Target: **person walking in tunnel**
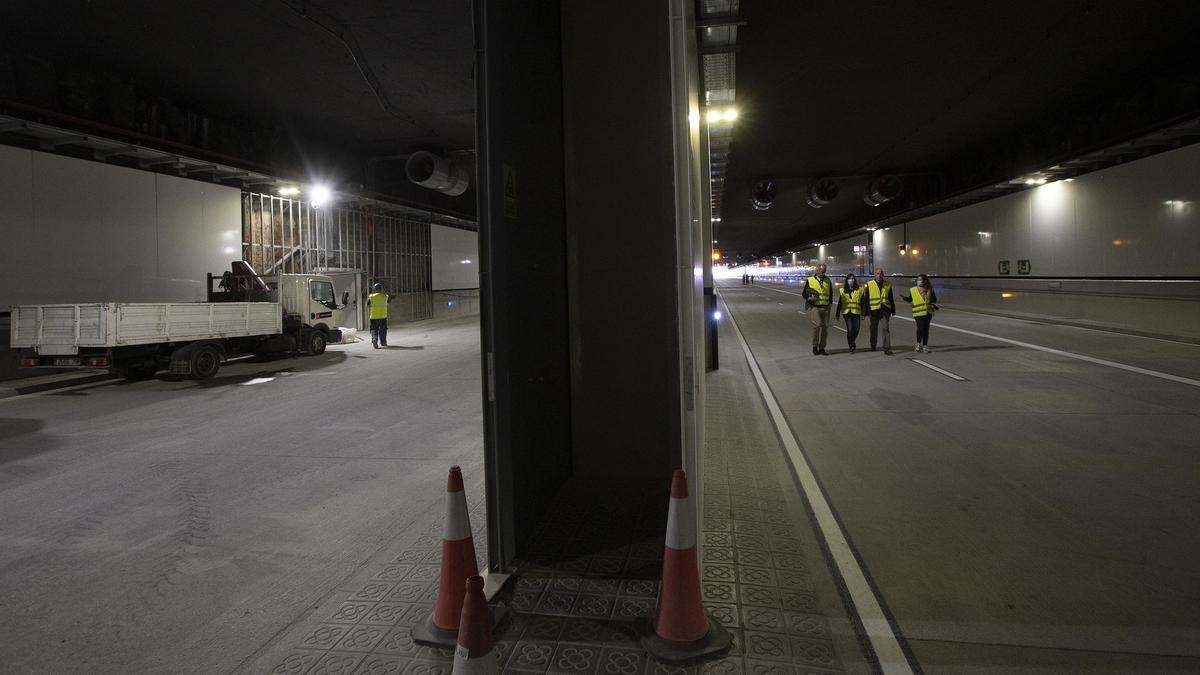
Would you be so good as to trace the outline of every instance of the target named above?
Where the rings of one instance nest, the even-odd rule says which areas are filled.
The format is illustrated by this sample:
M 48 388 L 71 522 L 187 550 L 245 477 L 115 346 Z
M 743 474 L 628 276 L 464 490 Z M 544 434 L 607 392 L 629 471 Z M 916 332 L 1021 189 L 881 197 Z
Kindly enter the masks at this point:
M 388 294 L 383 292 L 383 284 L 378 282 L 372 285 L 372 292 L 368 298 L 371 341 L 373 348 L 387 347 L 387 340 Z
M 826 275 L 826 264 L 818 264 L 814 275 L 808 278 L 802 294 L 806 303 L 806 311 L 813 328 L 812 339 L 813 355 L 827 355 L 826 346 L 830 317 L 830 310 L 832 299 L 832 282 Z
M 917 275 L 916 285 L 911 289 L 910 294 L 900 296 L 904 301 L 912 303 L 912 315 L 916 325 L 916 346 L 913 351 L 931 353 L 928 345 L 930 329 L 933 314 L 938 308 L 936 304 L 937 297 L 926 274 Z
M 866 290 L 870 323 L 869 327 L 870 347 L 872 352 L 876 350 L 880 333 L 882 333 L 882 345 L 885 355 L 892 356 L 890 333 L 890 316 L 895 313 L 895 302 L 890 281 L 885 279 L 885 274 L 883 268 L 877 268 L 874 273 L 874 278 L 866 283 Z
M 848 349 L 851 354 L 856 353 L 856 342 L 860 329 L 862 316 L 865 312 L 865 296 L 863 287 L 859 286 L 855 274 L 849 273 L 846 278 L 844 287 L 840 289 L 839 298 L 836 314 L 844 320 L 846 326 Z

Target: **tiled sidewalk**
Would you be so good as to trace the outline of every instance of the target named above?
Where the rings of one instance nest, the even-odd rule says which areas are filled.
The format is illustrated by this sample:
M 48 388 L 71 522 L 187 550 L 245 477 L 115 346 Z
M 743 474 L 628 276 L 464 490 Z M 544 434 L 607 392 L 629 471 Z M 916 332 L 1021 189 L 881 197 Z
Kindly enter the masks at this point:
M 659 673 L 698 673 L 723 675 L 824 673 L 869 670 L 837 595 L 790 470 L 745 365 L 735 353 L 723 354 L 724 369 L 708 376 L 707 445 L 703 457 L 701 564 L 702 591 L 708 611 L 734 635 L 733 650 L 722 658 L 680 667 L 660 664 L 639 646 L 638 638 L 654 611 L 661 568 L 670 477 L 641 484 L 574 481 L 562 491 L 500 599 L 513 610 L 494 634 L 500 665 L 506 673 L 565 673 L 595 675 L 647 675 Z M 441 521 L 425 523 L 394 559 L 342 599 L 323 608 L 325 618 L 302 635 L 272 672 L 294 674 L 448 675 L 453 652 L 414 645 L 408 631 L 429 614 L 436 598 Z M 468 488 L 478 555 L 482 558 L 485 539 L 481 487 Z

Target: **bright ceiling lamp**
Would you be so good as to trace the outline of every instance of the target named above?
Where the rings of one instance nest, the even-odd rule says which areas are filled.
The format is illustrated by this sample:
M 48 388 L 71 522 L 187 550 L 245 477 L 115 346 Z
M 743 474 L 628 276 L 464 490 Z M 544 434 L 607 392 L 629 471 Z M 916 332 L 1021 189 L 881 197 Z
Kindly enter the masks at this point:
M 734 108 L 729 108 L 725 109 L 709 109 L 705 116 L 706 120 L 709 124 L 715 124 L 723 122 L 728 123 L 734 122 L 738 116 L 738 111 Z
M 328 202 L 332 195 L 330 188 L 326 185 L 320 184 L 316 184 L 309 187 L 308 192 L 310 205 L 317 208 Z
M 297 186 L 285 186 L 278 189 L 278 194 L 285 197 L 290 197 L 299 194 L 300 190 Z

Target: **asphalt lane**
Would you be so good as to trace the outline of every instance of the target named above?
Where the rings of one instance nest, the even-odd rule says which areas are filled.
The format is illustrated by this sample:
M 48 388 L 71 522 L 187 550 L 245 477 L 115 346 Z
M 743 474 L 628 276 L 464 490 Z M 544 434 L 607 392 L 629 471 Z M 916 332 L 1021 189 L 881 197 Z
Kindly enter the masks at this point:
M 943 310 L 934 321 L 931 355 L 912 353 L 913 323 L 893 320 L 894 357 L 868 351 L 847 354 L 844 332 L 830 331 L 830 357 L 813 357 L 801 299 L 772 288 L 736 284 L 719 288 L 850 538 L 911 648 L 928 672 L 961 672 L 972 669 L 1029 672 L 1110 668 L 1115 672 L 1194 672 L 1200 665 L 1200 510 L 1196 488 L 1200 467 L 1194 439 L 1200 434 L 1200 388 L 986 338 L 943 330 L 949 325 L 1190 378 L 1197 376 L 1197 346 Z M 962 377 L 960 381 L 917 363 L 915 359 Z
M 169 379 L 101 385 L 0 401 L 0 595 L 5 601 L 0 626 L 10 638 L 0 642 L 0 662 L 6 672 L 230 672 L 416 523 L 440 516 L 447 465 L 459 462 L 476 488 L 482 480 L 482 455 L 478 323 L 468 319 L 391 330 L 391 350 L 373 350 L 368 343 L 332 347 L 322 356 L 232 363 L 207 383 Z

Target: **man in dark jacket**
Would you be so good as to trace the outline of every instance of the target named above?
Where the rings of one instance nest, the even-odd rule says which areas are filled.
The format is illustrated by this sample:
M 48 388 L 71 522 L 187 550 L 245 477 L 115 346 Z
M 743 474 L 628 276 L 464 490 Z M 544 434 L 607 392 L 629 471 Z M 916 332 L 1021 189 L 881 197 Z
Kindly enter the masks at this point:
M 883 347 L 885 355 L 892 355 L 890 335 L 890 318 L 895 312 L 896 305 L 893 295 L 890 281 L 886 280 L 883 268 L 875 268 L 874 278 L 867 285 L 867 296 L 870 319 L 869 333 L 871 350 L 876 351 L 878 335 L 882 329 Z

